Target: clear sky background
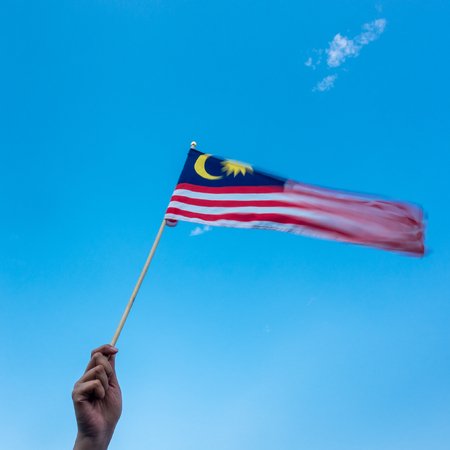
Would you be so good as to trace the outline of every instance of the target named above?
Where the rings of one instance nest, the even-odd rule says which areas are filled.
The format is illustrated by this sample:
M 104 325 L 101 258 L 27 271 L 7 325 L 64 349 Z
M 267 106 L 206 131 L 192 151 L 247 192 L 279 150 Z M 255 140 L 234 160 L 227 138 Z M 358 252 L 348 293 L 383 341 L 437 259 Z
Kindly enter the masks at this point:
M 411 1 L 121 0 L 68 0 L 40 1 L 2 0 L 0 10 L 0 357 L 0 448 L 10 450 L 72 448 L 77 430 L 69 394 L 88 362 L 91 349 L 110 341 L 150 250 L 192 140 L 198 141 L 197 150 L 251 163 L 270 172 L 320 186 L 379 194 L 419 204 L 428 212 L 427 244 L 431 253 L 421 260 L 382 251 L 270 231 L 215 228 L 208 231 L 185 222 L 166 230 L 118 343 L 117 369 L 125 407 L 110 449 L 207 450 L 448 450 L 450 443 L 450 334 L 449 91 L 449 1 Z

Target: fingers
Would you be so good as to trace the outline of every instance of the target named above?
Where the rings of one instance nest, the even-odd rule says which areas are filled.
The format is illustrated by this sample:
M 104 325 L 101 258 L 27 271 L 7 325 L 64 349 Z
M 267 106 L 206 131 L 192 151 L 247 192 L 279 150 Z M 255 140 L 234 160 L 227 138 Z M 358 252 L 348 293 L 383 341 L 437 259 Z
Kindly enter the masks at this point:
M 115 356 L 119 350 L 116 348 L 108 344 L 104 344 L 91 352 L 91 358 L 97 353 L 99 353 L 110 358 L 101 358 L 97 361 L 103 361 L 102 364 L 109 359 L 109 366 L 105 368 L 106 371 L 109 378 L 110 384 L 118 386 L 118 381 L 116 376 L 115 367 Z M 95 366 L 92 364 L 87 367 L 86 371 Z M 108 367 L 112 367 L 112 374 L 107 369 Z
M 115 362 L 115 356 L 118 351 L 117 349 L 106 344 L 92 351 L 90 360 L 83 375 L 74 386 L 73 395 L 73 400 L 80 401 L 94 397 L 102 400 L 105 396 L 109 385 L 113 385 L 118 386 L 114 368 Z M 111 357 L 109 362 L 106 356 Z
M 104 344 L 91 352 L 91 357 L 96 353 L 101 353 L 106 356 L 116 354 L 118 351 L 118 349 L 108 344 Z
M 91 359 L 88 364 L 86 368 L 85 373 L 86 373 L 95 367 L 99 366 L 103 367 L 108 377 L 110 377 L 113 371 L 113 368 L 108 360 L 102 353 L 98 352 L 94 353 L 93 352 Z
M 96 380 L 100 381 L 105 391 L 109 388 L 109 378 L 103 366 L 102 365 L 98 365 L 86 372 L 80 379 L 77 383 L 85 383 L 91 381 Z
M 99 399 L 104 399 L 106 392 L 100 380 L 96 379 L 92 380 L 82 383 L 78 382 L 75 386 L 72 395 L 74 402 L 79 402 L 93 396 Z

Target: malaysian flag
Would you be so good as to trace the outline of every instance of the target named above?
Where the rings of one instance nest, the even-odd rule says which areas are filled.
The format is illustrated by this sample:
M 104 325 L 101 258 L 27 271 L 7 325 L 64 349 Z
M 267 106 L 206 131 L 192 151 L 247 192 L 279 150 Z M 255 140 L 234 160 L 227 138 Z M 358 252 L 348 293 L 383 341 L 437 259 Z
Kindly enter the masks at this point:
M 179 220 L 224 227 L 268 229 L 357 244 L 419 256 L 424 256 L 424 234 L 425 226 L 423 210 L 417 206 L 407 203 L 317 187 L 270 175 L 253 169 L 251 165 L 202 153 L 191 147 L 184 167 L 166 212 L 165 219 L 172 224 Z

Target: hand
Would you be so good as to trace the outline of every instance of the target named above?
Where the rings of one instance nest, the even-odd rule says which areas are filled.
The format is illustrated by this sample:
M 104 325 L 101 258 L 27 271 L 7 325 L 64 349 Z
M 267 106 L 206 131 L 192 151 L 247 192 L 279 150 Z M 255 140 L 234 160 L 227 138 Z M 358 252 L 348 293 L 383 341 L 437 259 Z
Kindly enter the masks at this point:
M 122 411 L 122 402 L 121 391 L 117 379 L 115 369 L 115 356 L 118 350 L 110 345 L 104 345 L 92 351 L 91 358 L 84 374 L 75 385 L 72 394 L 78 428 L 78 432 L 74 450 L 103 450 L 107 449 Z M 109 362 L 106 356 L 110 356 Z

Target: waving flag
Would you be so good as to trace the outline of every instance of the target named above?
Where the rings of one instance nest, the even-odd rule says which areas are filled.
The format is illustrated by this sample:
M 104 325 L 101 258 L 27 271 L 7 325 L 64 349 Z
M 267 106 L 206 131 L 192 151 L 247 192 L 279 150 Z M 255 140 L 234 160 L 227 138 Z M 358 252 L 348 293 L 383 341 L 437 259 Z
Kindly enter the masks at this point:
M 325 189 L 273 176 L 254 170 L 251 165 L 233 160 L 220 158 L 191 149 L 164 218 L 171 223 L 178 220 L 225 227 L 269 229 L 375 247 L 386 250 L 408 253 L 414 256 L 423 256 L 425 223 L 422 209 L 412 204 L 334 190 Z

